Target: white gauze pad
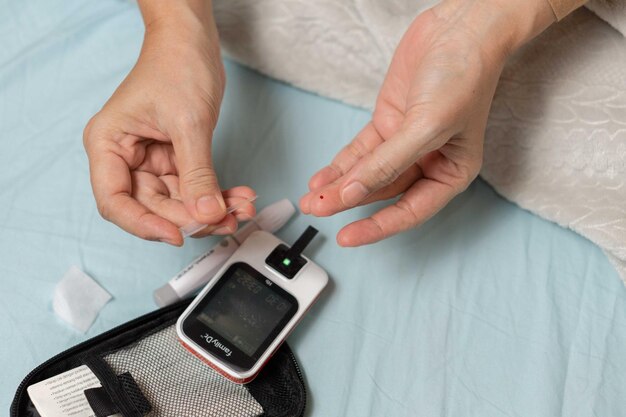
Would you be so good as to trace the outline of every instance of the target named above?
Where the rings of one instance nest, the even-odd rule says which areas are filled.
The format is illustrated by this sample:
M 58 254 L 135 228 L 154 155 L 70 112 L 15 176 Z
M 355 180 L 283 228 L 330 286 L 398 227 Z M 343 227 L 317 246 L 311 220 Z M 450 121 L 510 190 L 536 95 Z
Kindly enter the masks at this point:
M 102 288 L 96 281 L 75 266 L 72 266 L 65 274 L 55 288 L 53 299 L 53 309 L 56 315 L 82 333 L 86 332 L 95 320 L 99 312 L 112 297 L 109 293 Z

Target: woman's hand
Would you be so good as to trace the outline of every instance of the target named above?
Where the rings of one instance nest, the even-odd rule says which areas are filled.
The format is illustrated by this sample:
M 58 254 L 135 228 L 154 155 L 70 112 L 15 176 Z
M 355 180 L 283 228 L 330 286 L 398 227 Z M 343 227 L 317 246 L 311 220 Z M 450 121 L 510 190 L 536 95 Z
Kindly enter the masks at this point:
M 194 222 L 211 225 L 198 235 L 210 233 L 232 233 L 237 227 L 236 215 L 242 220 L 255 215 L 252 203 L 240 208 L 233 214 L 226 215 L 226 206 L 238 204 L 255 194 L 249 187 L 238 187 L 222 192 L 218 184 L 211 158 L 211 142 L 224 90 L 225 78 L 210 2 L 203 0 L 178 0 L 174 2 L 143 0 L 140 4 L 146 25 L 146 35 L 138 62 L 101 111 L 91 119 L 84 132 L 84 141 L 90 163 L 92 186 L 101 215 L 129 232 L 145 239 L 158 240 L 175 245 L 183 244 L 178 227 Z
M 421 224 L 431 217 L 471 183 L 479 173 L 482 161 L 483 140 L 487 117 L 500 73 L 506 58 L 510 52 L 546 28 L 555 18 L 547 0 L 449 0 L 417 16 L 398 46 L 379 94 L 371 122 L 335 158 L 332 163 L 315 174 L 309 182 L 310 192 L 301 199 L 301 211 L 318 216 L 328 216 L 353 207 L 399 196 L 398 200 L 369 217 L 347 225 L 337 234 L 338 243 L 343 246 L 355 246 L 372 243 Z

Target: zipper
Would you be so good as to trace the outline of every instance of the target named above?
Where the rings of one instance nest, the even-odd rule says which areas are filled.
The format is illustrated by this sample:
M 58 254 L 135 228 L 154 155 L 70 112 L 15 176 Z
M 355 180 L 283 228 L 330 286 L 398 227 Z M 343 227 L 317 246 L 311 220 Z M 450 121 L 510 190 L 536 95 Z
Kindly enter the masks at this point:
M 22 381 L 18 387 L 15 397 L 11 405 L 10 412 L 10 417 L 18 417 L 18 408 L 22 401 L 24 392 L 31 379 L 44 369 L 61 360 L 80 351 L 88 348 L 99 343 L 104 340 L 109 338 L 116 333 L 121 333 L 130 328 L 138 326 L 145 321 L 149 321 L 156 318 L 161 315 L 166 314 L 182 307 L 190 302 L 190 300 L 183 300 L 173 305 L 162 308 L 143 315 L 128 322 L 122 324 L 99 335 L 78 344 L 52 357 L 32 370 Z
M 307 397 L 306 384 L 305 386 L 303 375 L 298 363 L 293 352 L 289 346 L 285 344 L 287 348 L 289 356 L 294 366 L 299 380 L 301 384 L 303 390 L 304 398 L 301 412 L 298 417 L 303 417 L 305 413 L 307 402 Z

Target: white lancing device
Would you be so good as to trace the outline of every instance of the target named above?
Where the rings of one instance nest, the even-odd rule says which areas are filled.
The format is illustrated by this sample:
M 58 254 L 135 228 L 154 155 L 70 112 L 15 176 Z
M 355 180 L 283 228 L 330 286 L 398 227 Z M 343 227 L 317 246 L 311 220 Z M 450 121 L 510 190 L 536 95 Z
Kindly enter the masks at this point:
M 231 236 L 226 237 L 207 252 L 201 255 L 163 286 L 154 291 L 154 300 L 159 307 L 170 305 L 191 295 L 208 283 L 213 276 L 239 247 L 251 233 L 261 230 L 273 233 L 281 228 L 295 214 L 295 206 L 287 199 L 283 199 L 264 208 L 251 220 Z

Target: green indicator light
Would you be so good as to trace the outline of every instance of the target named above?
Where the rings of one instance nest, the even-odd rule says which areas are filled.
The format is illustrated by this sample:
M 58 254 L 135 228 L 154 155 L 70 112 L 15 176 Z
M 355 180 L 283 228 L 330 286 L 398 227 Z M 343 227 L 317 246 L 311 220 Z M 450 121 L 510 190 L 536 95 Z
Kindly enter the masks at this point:
M 282 265 L 289 266 L 291 264 L 291 260 L 287 258 L 284 258 L 282 262 L 284 264 Z

